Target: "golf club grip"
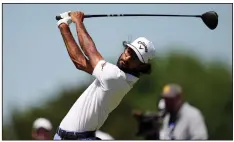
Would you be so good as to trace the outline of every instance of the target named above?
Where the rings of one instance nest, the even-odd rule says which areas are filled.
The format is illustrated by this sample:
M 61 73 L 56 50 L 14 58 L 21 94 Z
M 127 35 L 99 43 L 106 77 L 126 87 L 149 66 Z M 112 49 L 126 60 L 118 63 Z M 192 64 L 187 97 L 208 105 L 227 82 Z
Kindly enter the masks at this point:
M 84 15 L 84 18 L 88 18 L 97 17 L 108 17 L 108 15 Z M 56 20 L 58 20 L 62 19 L 61 16 L 56 16 Z
M 84 18 L 88 18 L 97 17 L 112 17 L 125 16 L 131 16 L 129 15 L 134 16 L 138 15 L 139 17 L 139 14 L 108 14 L 110 15 L 104 14 L 98 14 L 96 15 L 84 15 Z M 56 20 L 58 20 L 62 19 L 61 16 L 56 16 Z
M 84 15 L 84 18 L 100 17 L 116 17 L 131 16 L 163 16 L 167 17 L 165 16 L 174 17 L 201 17 L 201 15 L 180 15 L 164 14 L 107 14 L 109 15 L 105 14 L 100 14 L 98 15 Z M 56 16 L 56 20 L 58 20 L 62 19 L 61 16 Z

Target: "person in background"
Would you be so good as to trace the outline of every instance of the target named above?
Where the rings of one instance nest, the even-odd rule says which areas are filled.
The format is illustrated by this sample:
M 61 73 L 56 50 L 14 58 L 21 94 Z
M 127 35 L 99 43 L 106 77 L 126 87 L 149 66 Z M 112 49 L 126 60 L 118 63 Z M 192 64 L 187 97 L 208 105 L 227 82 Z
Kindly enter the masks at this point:
M 182 91 L 181 87 L 177 84 L 169 84 L 165 86 L 163 90 L 162 97 L 164 100 L 167 114 L 165 116 L 163 120 L 163 125 L 160 131 L 160 140 L 206 140 L 208 139 L 208 135 L 207 130 L 203 116 L 199 109 L 191 105 L 182 98 Z
M 44 118 L 39 118 L 35 120 L 33 124 L 32 137 L 35 140 L 52 140 L 52 135 L 51 131 L 52 129 L 52 125 L 50 121 L 48 119 Z
M 114 138 L 110 135 L 109 134 L 99 130 L 97 130 L 96 133 L 96 137 L 100 138 L 102 140 L 114 140 Z

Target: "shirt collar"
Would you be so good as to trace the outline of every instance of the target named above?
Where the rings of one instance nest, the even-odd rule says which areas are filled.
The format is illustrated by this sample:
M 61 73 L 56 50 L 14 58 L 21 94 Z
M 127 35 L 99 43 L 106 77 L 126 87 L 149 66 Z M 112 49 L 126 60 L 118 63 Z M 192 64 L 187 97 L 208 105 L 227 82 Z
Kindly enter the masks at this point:
M 132 86 L 140 79 L 130 74 L 126 73 L 126 79 L 130 86 Z
M 183 111 L 186 107 L 188 104 L 187 102 L 183 102 L 183 103 L 180 108 L 177 115 L 179 118 L 180 116 L 183 112 Z

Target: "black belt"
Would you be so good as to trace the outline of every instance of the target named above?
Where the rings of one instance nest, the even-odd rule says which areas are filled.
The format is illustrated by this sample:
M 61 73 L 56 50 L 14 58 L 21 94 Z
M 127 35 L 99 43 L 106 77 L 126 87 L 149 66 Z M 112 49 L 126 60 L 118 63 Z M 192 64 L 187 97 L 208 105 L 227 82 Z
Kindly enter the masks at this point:
M 92 138 L 96 137 L 95 135 L 95 131 L 78 132 L 68 132 L 64 130 L 63 130 L 60 128 L 58 128 L 56 132 L 61 138 L 61 139 L 66 140 L 76 140 L 88 138 Z

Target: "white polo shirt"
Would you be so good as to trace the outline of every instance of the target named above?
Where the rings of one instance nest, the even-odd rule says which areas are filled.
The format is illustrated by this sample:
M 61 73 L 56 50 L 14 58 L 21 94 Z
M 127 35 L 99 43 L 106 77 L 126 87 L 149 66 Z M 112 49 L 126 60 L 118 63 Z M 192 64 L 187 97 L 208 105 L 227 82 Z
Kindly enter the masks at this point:
M 133 84 L 139 79 L 129 74 L 125 73 L 121 70 L 115 65 L 107 62 L 103 60 L 100 60 L 94 69 L 92 75 L 96 77 L 94 81 L 83 93 L 77 100 L 71 108 L 60 124 L 60 128 L 67 131 L 74 131 L 78 132 L 93 131 L 99 129 L 103 124 L 107 118 L 110 112 L 112 112 L 119 104 L 127 92 L 133 87 Z
M 174 131 L 172 130 L 173 128 L 172 124 L 170 128 L 168 125 L 169 123 L 170 115 L 168 114 L 166 115 L 163 121 L 163 125 L 161 130 L 160 133 L 160 139 L 163 140 L 170 140 L 173 138 L 176 140 L 207 140 L 208 138 L 207 129 L 202 115 L 200 111 L 196 108 L 187 103 L 184 103 L 181 107 L 178 113 L 178 119 L 175 124 Z

